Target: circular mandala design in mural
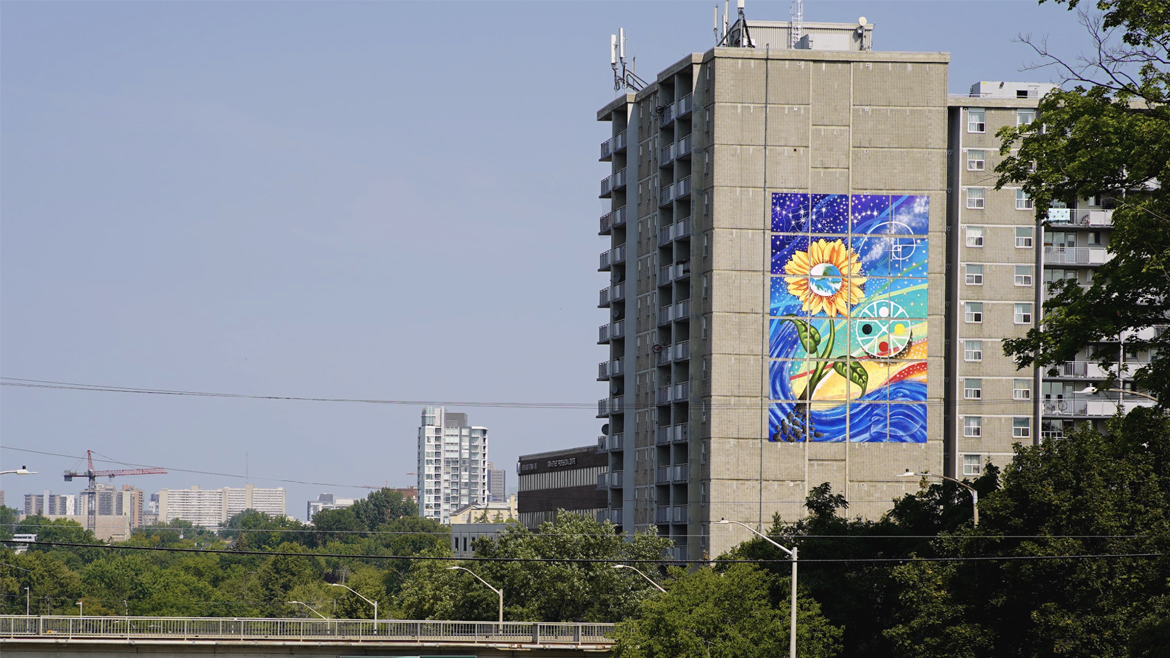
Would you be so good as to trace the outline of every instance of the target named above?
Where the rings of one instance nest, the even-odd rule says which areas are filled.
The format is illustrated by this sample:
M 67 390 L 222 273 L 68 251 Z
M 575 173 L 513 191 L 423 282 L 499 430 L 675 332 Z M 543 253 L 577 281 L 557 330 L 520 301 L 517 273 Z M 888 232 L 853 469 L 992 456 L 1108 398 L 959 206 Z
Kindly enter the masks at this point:
M 866 354 L 875 358 L 891 358 L 906 348 L 911 339 L 911 325 L 907 311 L 901 306 L 891 301 L 880 299 L 871 302 L 855 313 L 852 320 L 854 339 Z

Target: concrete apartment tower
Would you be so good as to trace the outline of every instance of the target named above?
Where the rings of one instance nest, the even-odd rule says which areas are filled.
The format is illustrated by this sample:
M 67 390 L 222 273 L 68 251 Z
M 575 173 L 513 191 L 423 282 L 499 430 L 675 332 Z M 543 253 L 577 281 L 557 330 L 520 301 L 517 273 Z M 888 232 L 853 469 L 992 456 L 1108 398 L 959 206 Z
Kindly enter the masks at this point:
M 451 412 L 442 407 L 424 407 L 418 437 L 418 494 L 419 516 L 449 524 L 452 512 L 470 504 L 484 504 L 488 502 L 488 428 L 469 426 L 466 414 Z
M 507 502 L 506 483 L 506 470 L 502 469 L 496 469 L 494 463 L 488 461 L 486 465 L 487 477 L 488 495 L 489 497 L 488 502 Z
M 613 168 L 600 187 L 611 208 L 600 219 L 600 234 L 612 239 L 599 268 L 612 276 L 599 301 L 610 315 L 598 338 L 610 351 L 598 374 L 611 390 L 598 406 L 604 425 L 598 448 L 610 455 L 609 472 L 599 484 L 609 492 L 609 518 L 627 532 L 655 527 L 675 540 L 677 558 L 713 557 L 749 536 L 721 518 L 767 528 L 776 512 L 787 521 L 799 519 L 808 490 L 826 481 L 849 499 L 849 515 L 879 516 L 897 496 L 917 490 L 918 478 L 899 478 L 905 470 L 942 472 L 944 460 L 943 382 L 947 185 L 947 53 L 873 52 L 873 25 L 741 21 L 727 31 L 720 47 L 686 57 L 602 108 L 596 117 L 612 127 L 600 155 Z
M 995 134 L 1002 128 L 1043 122 L 1037 115 L 1038 102 L 1054 85 L 1040 83 L 982 82 L 972 85 L 969 94 L 949 99 L 950 183 L 947 301 L 950 312 L 947 324 L 946 435 L 949 448 L 945 471 L 957 477 L 978 477 L 987 461 L 1001 465 L 1011 460 L 1013 444 L 1062 437 L 1078 423 L 1088 423 L 1100 427 L 1119 410 L 1153 403 L 1143 397 L 1110 391 L 1094 392 L 1110 374 L 1117 376 L 1116 388 L 1132 389 L 1131 372 L 1147 362 L 1150 355 L 1123 348 L 1129 334 L 1097 345 L 1113 353 L 1120 365 L 1110 373 L 1101 368 L 1086 349 L 1074 361 L 1032 371 L 1018 371 L 1002 351 L 1002 339 L 1021 337 L 1038 325 L 1049 282 L 1072 279 L 1082 286 L 1090 286 L 1095 268 L 1112 257 L 1107 250 L 1115 200 L 1100 196 L 1077 200 L 1070 206 L 1055 207 L 1039 218 L 1030 198 L 1019 188 L 994 189 L 1001 140 Z M 1151 338 L 1155 328 L 1140 331 L 1143 338 Z

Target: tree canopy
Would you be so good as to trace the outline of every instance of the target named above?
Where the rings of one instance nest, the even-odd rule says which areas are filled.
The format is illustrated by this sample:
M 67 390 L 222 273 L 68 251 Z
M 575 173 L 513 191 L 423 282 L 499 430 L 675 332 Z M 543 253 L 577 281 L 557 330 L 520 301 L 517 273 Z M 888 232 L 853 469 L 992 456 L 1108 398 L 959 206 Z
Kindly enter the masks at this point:
M 1027 39 L 1042 57 L 1042 67 L 1056 67 L 1068 87 L 1048 93 L 1039 103 L 1037 123 L 1001 129 L 1003 161 L 996 167 L 998 187 L 1017 184 L 1034 199 L 1036 211 L 1042 220 L 1052 206 L 1100 195 L 1113 210 L 1108 262 L 1099 266 L 1087 291 L 1069 280 L 1051 284 L 1051 297 L 1044 303 L 1044 330 L 1034 329 L 1022 338 L 1005 341 L 1005 351 L 1020 367 L 1045 366 L 1075 360 L 1079 351 L 1090 348 L 1092 357 L 1108 368 L 1123 358 L 1116 343 L 1108 342 L 1123 334 L 1128 350 L 1151 353 L 1148 363 L 1131 371 L 1137 385 L 1153 392 L 1162 407 L 1170 407 L 1170 333 L 1159 328 L 1167 323 L 1170 306 L 1170 193 L 1164 185 L 1170 178 L 1170 3 L 1162 0 L 1100 0 L 1095 4 L 1101 14 L 1082 12 L 1082 20 L 1093 39 L 1094 49 L 1072 63 L 1053 56 L 1044 43 Z M 1076 9 L 1079 0 L 1052 0 Z

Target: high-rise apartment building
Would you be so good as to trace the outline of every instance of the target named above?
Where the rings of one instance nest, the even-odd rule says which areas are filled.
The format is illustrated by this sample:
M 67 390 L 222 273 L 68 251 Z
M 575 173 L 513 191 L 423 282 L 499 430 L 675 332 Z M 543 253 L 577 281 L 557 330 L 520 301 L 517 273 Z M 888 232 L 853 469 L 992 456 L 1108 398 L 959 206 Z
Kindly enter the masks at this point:
M 503 469 L 496 469 L 493 462 L 487 462 L 487 472 L 488 502 L 505 502 L 508 500 L 506 492 L 506 471 Z
M 24 516 L 39 515 L 48 515 L 61 516 L 77 514 L 77 496 L 72 494 L 52 494 L 46 489 L 42 494 L 25 494 L 23 512 Z
M 943 268 L 945 263 L 947 54 L 872 51 L 872 25 L 805 24 L 798 39 L 788 23 L 750 22 L 748 26 L 753 47 L 722 47 L 684 57 L 643 88 L 615 99 L 597 113 L 613 129 L 601 152 L 613 169 L 600 188 L 612 209 L 601 218 L 601 234 L 612 238 L 600 264 L 612 277 L 599 302 L 611 315 L 599 333 L 611 356 L 599 369 L 612 394 L 599 403 L 599 416 L 607 419 L 604 448 L 611 456 L 608 484 L 612 520 L 631 532 L 655 525 L 674 539 L 679 558 L 717 554 L 746 537 L 741 528 L 716 523 L 722 519 L 767 525 L 776 511 L 789 520 L 799 518 L 808 489 L 826 481 L 850 500 L 850 513 L 876 517 L 895 497 L 918 487 L 897 476 L 907 469 L 939 471 L 942 461 Z M 748 43 L 741 22 L 729 32 L 726 44 Z
M 224 488 L 212 490 L 204 490 L 197 486 L 186 489 L 163 489 L 158 492 L 158 522 L 164 522 L 179 519 L 207 528 L 218 528 L 238 513 L 250 509 L 276 517 L 285 517 L 286 495 L 284 488 L 265 489 L 249 484 L 242 488 Z
M 1109 199 L 1085 199 L 1037 218 L 1031 200 L 1019 189 L 994 190 L 1000 127 L 1034 121 L 1038 102 L 1051 84 L 979 83 L 965 96 L 947 95 L 948 54 L 872 51 L 873 23 L 855 24 L 739 21 L 716 49 L 682 58 L 647 83 L 619 73 L 630 89 L 597 112 L 612 128 L 600 155 L 611 167 L 599 193 L 610 204 L 600 221 L 600 235 L 610 238 L 599 269 L 611 275 L 598 304 L 610 314 L 598 337 L 610 352 L 597 377 L 610 387 L 597 415 L 605 421 L 597 450 L 609 456 L 609 471 L 598 487 L 608 492 L 608 517 L 626 532 L 655 527 L 674 539 L 679 558 L 718 554 L 748 535 L 722 519 L 767 526 L 774 514 L 795 521 L 811 488 L 827 481 L 850 502 L 849 514 L 875 518 L 919 484 L 905 471 L 974 477 L 987 461 L 1007 463 L 1014 444 L 1062 434 L 1074 419 L 1103 418 L 1142 399 L 1092 394 L 1089 385 L 1107 375 L 1085 358 L 1040 372 L 1020 372 L 1002 353 L 1002 342 L 1037 326 L 1047 281 L 1074 278 L 1084 285 L 1108 256 Z M 1124 363 L 1143 362 L 1149 356 L 1130 352 L 1117 342 Z
M 1109 260 L 1108 246 L 1114 200 L 1100 195 L 1052 208 L 1038 218 L 1031 199 L 1019 188 L 994 189 L 997 178 L 993 168 L 1000 162 L 998 130 L 1032 124 L 1042 130 L 1043 118 L 1037 116 L 1038 101 L 1055 86 L 1039 83 L 981 82 L 972 86 L 968 95 L 949 99 L 950 184 L 948 269 L 947 376 L 947 434 L 952 450 L 945 469 L 958 476 L 978 476 L 986 462 L 1005 464 L 1012 456 L 1012 444 L 1044 437 L 1060 438 L 1078 422 L 1100 425 L 1119 409 L 1151 404 L 1149 400 L 1122 392 L 1095 391 L 1111 373 L 1119 379 L 1113 386 L 1130 389 L 1132 371 L 1146 363 L 1150 355 L 1123 348 L 1128 334 L 1095 346 L 1112 352 L 1120 366 L 1107 373 L 1086 349 L 1073 361 L 1032 371 L 1018 371 L 1002 351 L 1002 339 L 1021 337 L 1040 322 L 1049 283 L 1070 280 L 1089 287 L 1095 268 Z M 1155 330 L 1151 327 L 1140 333 L 1147 338 Z
M 98 516 L 129 516 L 129 524 L 132 529 L 142 525 L 146 493 L 131 485 L 122 485 L 120 488 L 110 484 L 96 483 L 93 488 L 84 488 L 78 497 L 78 514 L 85 515 L 90 508 L 89 500 L 92 496 L 95 500 L 93 508 Z
M 487 428 L 469 425 L 466 414 L 447 411 L 444 407 L 425 407 L 422 412 L 418 438 L 418 503 L 420 516 L 448 523 L 452 512 L 467 505 L 487 503 L 488 498 L 488 476 L 487 469 L 488 443 Z
M 310 522 L 317 513 L 321 511 L 347 508 L 353 505 L 355 501 L 354 499 L 338 498 L 331 493 L 321 493 L 316 501 L 311 500 L 307 502 L 307 513 L 306 520 Z

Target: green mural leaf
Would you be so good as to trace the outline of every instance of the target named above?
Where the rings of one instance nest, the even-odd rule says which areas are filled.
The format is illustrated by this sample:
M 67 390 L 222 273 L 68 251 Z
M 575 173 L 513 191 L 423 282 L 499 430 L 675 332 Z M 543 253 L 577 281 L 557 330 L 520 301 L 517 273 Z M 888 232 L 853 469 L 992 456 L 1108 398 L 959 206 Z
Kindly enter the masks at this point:
M 805 321 L 794 319 L 788 320 L 793 323 L 797 331 L 799 340 L 802 346 L 807 353 L 812 354 L 816 352 L 821 342 L 821 336 L 818 330 Z
M 868 373 L 859 361 L 850 361 L 847 366 L 845 361 L 839 360 L 833 363 L 833 369 L 840 375 L 847 378 L 853 383 L 859 386 L 863 396 L 866 391 L 868 383 Z

